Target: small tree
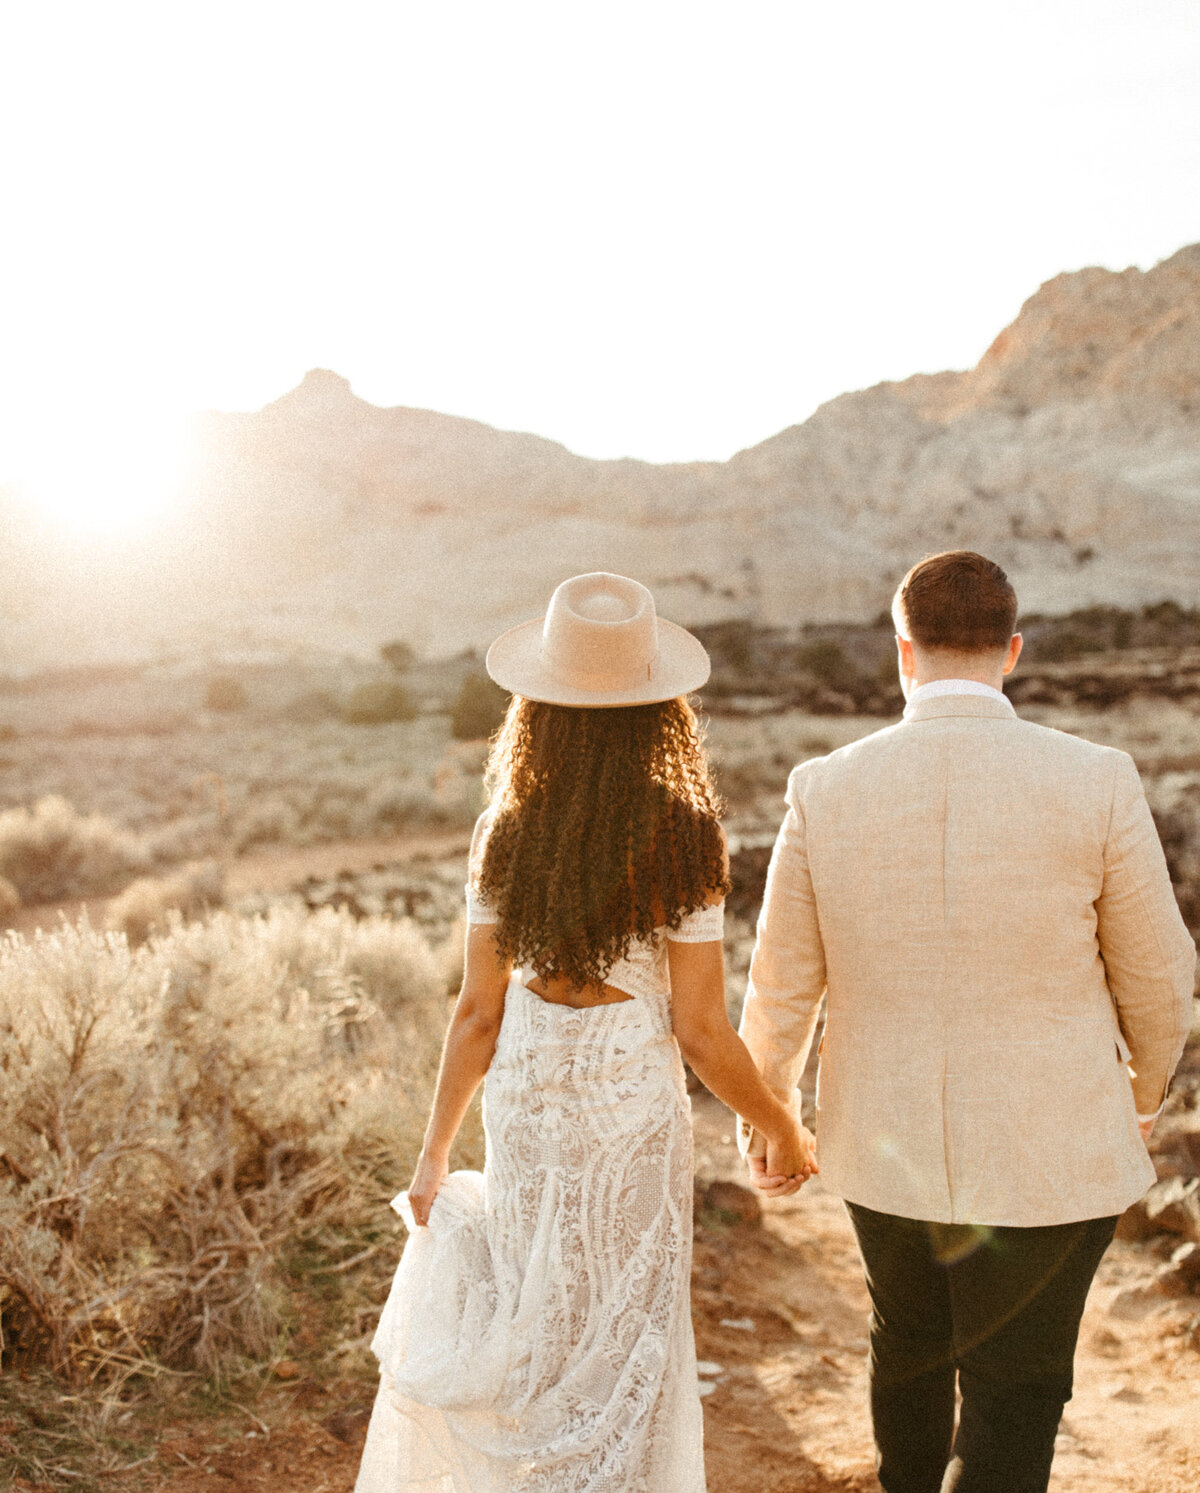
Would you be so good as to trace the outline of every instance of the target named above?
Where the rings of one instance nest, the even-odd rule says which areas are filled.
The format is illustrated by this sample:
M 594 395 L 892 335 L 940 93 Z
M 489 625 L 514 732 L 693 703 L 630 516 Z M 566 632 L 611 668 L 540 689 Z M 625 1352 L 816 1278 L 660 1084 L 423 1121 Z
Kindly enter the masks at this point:
M 796 664 L 829 688 L 844 691 L 851 689 L 857 680 L 858 670 L 835 639 L 819 639 L 797 650 Z
M 451 711 L 451 728 L 454 739 L 469 740 L 490 737 L 502 722 L 508 707 L 510 696 L 485 673 L 473 672 L 464 677 Z
M 406 640 L 395 640 L 381 645 L 379 650 L 381 658 L 397 673 L 407 672 L 417 661 L 416 651 Z
M 204 705 L 207 710 L 219 712 L 230 712 L 242 710 L 248 705 L 248 696 L 242 684 L 236 679 L 227 675 L 217 675 L 209 679 L 205 692 Z
M 417 704 L 410 692 L 399 682 L 391 680 L 377 680 L 362 684 L 352 691 L 343 709 L 343 719 L 350 724 L 378 724 L 412 720 L 418 713 Z
M 342 706 L 336 697 L 328 691 L 317 689 L 298 694 L 281 712 L 285 718 L 298 724 L 308 724 L 335 718 L 342 714 Z

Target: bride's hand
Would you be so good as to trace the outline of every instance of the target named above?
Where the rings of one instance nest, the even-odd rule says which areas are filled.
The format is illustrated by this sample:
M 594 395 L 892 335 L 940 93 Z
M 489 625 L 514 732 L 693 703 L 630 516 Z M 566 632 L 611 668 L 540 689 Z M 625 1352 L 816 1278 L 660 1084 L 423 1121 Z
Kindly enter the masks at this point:
M 432 1204 L 448 1172 L 448 1160 L 444 1157 L 429 1157 L 424 1150 L 420 1154 L 412 1181 L 408 1189 L 408 1197 L 416 1223 L 422 1227 L 427 1225 Z
M 807 1128 L 801 1125 L 793 1125 L 789 1131 L 773 1139 L 768 1137 L 762 1190 L 773 1196 L 786 1196 L 798 1191 L 809 1178 L 818 1172 L 815 1138 Z

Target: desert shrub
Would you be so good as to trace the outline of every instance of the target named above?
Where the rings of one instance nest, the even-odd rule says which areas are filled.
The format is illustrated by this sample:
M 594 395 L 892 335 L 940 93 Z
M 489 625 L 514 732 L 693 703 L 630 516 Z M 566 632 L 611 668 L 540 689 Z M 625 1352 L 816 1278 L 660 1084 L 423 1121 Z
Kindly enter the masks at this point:
M 714 673 L 720 676 L 735 676 L 722 681 L 728 685 L 745 687 L 745 681 L 757 672 L 760 631 L 750 620 L 734 618 L 698 627 L 694 630 L 710 654 Z
M 503 721 L 510 696 L 486 674 L 475 672 L 464 677 L 451 709 L 451 729 L 456 740 L 471 740 L 489 737 Z
M 248 697 L 243 686 L 237 679 L 227 675 L 219 675 L 211 678 L 206 685 L 204 700 L 205 709 L 217 712 L 232 712 L 245 709 L 248 704 Z
M 1193 770 L 1170 770 L 1145 780 L 1146 791 L 1181 911 L 1194 936 L 1200 933 L 1200 772 Z
M 40 798 L 32 809 L 20 807 L 0 812 L 0 875 L 10 882 L 25 903 L 49 902 L 66 898 L 113 894 L 150 866 L 150 854 L 145 840 L 98 814 L 81 816 L 67 800 L 55 795 Z
M 187 925 L 176 917 L 168 931 L 133 951 L 124 937 L 78 925 L 25 940 L 11 933 L 0 945 L 0 1122 L 5 1148 L 0 1189 L 0 1283 L 7 1363 L 44 1364 L 79 1379 L 155 1361 L 210 1373 L 273 1350 L 285 1312 L 281 1262 L 314 1230 L 338 1234 L 382 1213 L 383 1200 L 415 1159 L 444 1016 L 444 1000 L 433 957 L 411 927 L 285 907 L 263 918 L 240 919 L 227 912 Z
M 381 644 L 379 651 L 382 660 L 397 672 L 406 672 L 417 662 L 417 654 L 411 644 L 402 639 Z
M 409 690 L 396 680 L 375 680 L 357 686 L 351 693 L 343 709 L 343 719 L 350 724 L 381 724 L 414 719 L 418 713 L 417 704 Z
M 1037 639 L 1032 648 L 1033 661 L 1049 663 L 1068 662 L 1101 650 L 1102 645 L 1082 631 L 1071 628 L 1063 628 L 1052 631 Z
M 109 928 L 124 933 L 131 944 L 141 943 L 153 933 L 166 931 L 169 913 L 176 911 L 186 918 L 193 918 L 221 906 L 224 899 L 224 871 L 216 860 L 189 863 L 164 876 L 139 878 L 129 885 L 107 908 L 106 922 Z
M 240 810 L 230 832 L 233 847 L 239 854 L 259 844 L 292 843 L 300 838 L 301 815 L 295 806 L 284 797 L 256 797 Z
M 364 806 L 371 831 L 395 830 L 411 824 L 426 822 L 435 817 L 436 805 L 434 793 L 427 783 L 411 778 L 389 776 L 376 783 L 365 796 Z
M 440 964 L 418 928 L 406 919 L 370 918 L 357 921 L 343 909 L 323 908 L 311 914 L 298 907 L 279 907 L 255 926 L 255 937 L 295 982 L 313 993 L 327 1011 L 337 1005 L 346 1009 L 347 991 L 353 989 L 357 1001 L 394 1016 L 442 993 Z
M 285 719 L 296 724 L 310 724 L 339 717 L 342 713 L 342 704 L 328 691 L 318 689 L 305 692 L 297 696 L 282 709 L 281 714 Z
M 834 639 L 818 639 L 799 648 L 796 653 L 796 666 L 832 690 L 849 691 L 858 683 L 859 671 L 846 654 L 842 646 Z
M 1195 617 L 1195 611 L 1184 608 L 1173 599 L 1167 599 L 1156 603 L 1144 605 L 1142 612 L 1143 618 L 1167 631 L 1177 630 Z
M 200 813 L 184 815 L 167 823 L 147 830 L 144 837 L 148 855 L 154 865 L 171 865 L 190 860 L 206 859 L 219 851 L 222 838 L 222 822 L 211 814 Z
M 465 944 L 468 928 L 464 914 L 460 914 L 453 922 L 437 954 L 444 988 L 447 994 L 455 993 L 461 988 L 465 973 Z

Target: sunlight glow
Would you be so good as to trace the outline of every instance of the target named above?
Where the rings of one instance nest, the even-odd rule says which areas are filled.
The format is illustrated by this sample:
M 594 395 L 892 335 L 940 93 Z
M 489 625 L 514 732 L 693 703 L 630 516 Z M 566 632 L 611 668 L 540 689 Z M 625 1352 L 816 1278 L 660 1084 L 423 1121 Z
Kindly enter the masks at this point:
M 540 0 L 444 5 L 365 0 L 325 7 L 270 0 L 112 0 L 106 5 L 0 5 L 0 196 L 8 226 L 0 241 L 0 485 L 15 473 L 9 450 L 29 420 L 41 426 L 63 405 L 142 394 L 173 412 L 253 409 L 279 397 L 314 366 L 337 370 L 369 402 L 437 410 L 553 438 L 588 456 L 720 460 L 808 416 L 820 402 L 883 379 L 971 366 L 1044 279 L 1089 265 L 1149 267 L 1196 238 L 1200 171 L 1200 7 L 1195 0 L 983 0 L 847 0 L 841 5 L 768 0 L 740 6 L 680 0 L 610 0 L 603 8 Z M 123 440 L 77 464 L 40 455 L 32 476 L 71 522 L 112 523 L 152 504 L 158 458 Z
M 169 511 L 183 481 L 188 446 L 185 423 L 159 414 L 134 420 L 126 411 L 100 417 L 92 410 L 87 417 L 66 418 L 52 437 L 47 432 L 24 442 L 16 485 L 27 503 L 45 520 L 74 533 L 125 535 L 141 530 Z

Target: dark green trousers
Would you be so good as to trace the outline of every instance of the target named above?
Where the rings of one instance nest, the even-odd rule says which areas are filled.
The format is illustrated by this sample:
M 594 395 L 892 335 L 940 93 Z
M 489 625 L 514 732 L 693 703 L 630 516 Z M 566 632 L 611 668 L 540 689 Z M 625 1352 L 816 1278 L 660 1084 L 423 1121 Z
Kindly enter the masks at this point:
M 1062 1409 L 1072 1392 L 1074 1354 L 1086 1296 L 1102 1256 L 1114 1234 L 1116 1217 L 1034 1228 L 943 1225 L 898 1217 L 847 1203 L 864 1264 L 872 1305 L 870 1340 L 870 1394 L 880 1482 L 888 1493 L 1046 1493 Z M 957 1430 L 955 1426 L 956 1384 L 962 1396 Z

